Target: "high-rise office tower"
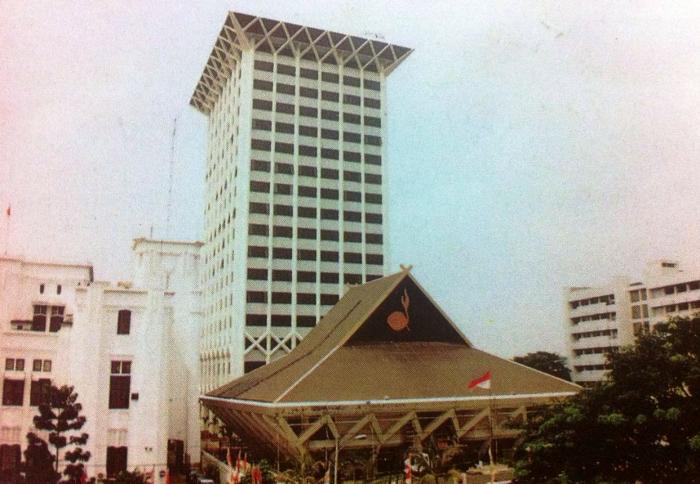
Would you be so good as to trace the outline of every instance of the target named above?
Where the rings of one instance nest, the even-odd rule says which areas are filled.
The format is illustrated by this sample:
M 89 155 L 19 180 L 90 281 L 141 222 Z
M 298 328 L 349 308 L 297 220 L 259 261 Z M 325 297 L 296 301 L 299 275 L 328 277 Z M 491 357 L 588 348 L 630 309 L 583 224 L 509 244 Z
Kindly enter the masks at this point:
M 386 224 L 386 77 L 411 53 L 410 49 L 379 41 L 232 12 L 226 18 L 190 103 L 209 118 L 206 176 L 205 238 L 202 285 L 204 309 L 201 345 L 202 389 L 206 391 L 289 352 L 343 293 L 345 285 L 366 282 L 384 274 L 386 261 L 383 235 Z

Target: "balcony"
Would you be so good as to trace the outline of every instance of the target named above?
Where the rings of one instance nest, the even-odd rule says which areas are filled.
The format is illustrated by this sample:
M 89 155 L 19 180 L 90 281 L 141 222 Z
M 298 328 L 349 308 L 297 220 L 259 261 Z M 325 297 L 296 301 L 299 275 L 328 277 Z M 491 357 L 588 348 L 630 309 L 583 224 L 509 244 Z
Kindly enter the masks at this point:
M 598 336 L 594 337 L 586 338 L 581 338 L 577 340 L 573 340 L 571 346 L 572 349 L 583 349 L 603 347 L 616 347 L 620 344 L 617 338 L 612 338 L 608 336 Z

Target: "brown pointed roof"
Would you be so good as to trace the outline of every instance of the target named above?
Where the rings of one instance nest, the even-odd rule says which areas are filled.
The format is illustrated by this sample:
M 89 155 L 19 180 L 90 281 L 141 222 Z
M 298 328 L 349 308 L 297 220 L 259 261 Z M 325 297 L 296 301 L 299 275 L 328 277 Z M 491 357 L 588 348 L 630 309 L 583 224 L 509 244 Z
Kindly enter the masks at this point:
M 289 355 L 243 376 L 207 394 L 203 401 L 229 399 L 236 401 L 274 405 L 313 405 L 361 402 L 395 402 L 430 399 L 476 399 L 515 396 L 522 397 L 563 396 L 578 392 L 579 386 L 476 349 L 407 271 L 402 271 L 350 289 L 309 334 Z M 492 391 L 478 389 L 468 390 L 468 382 L 487 371 L 492 373 Z M 390 315 L 401 324 L 393 328 L 389 322 Z

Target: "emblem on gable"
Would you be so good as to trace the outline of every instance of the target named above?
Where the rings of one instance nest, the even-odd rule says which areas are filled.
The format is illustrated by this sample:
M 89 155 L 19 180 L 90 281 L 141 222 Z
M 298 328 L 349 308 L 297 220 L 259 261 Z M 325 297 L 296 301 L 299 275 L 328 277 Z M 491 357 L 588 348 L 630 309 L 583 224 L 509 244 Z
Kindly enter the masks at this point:
M 401 303 L 403 307 L 403 312 L 399 311 L 395 311 L 390 314 L 387 318 L 387 323 L 392 330 L 399 332 L 405 329 L 410 331 L 409 324 L 409 316 L 408 311 L 410 300 L 406 289 L 405 288 L 403 294 L 401 297 Z

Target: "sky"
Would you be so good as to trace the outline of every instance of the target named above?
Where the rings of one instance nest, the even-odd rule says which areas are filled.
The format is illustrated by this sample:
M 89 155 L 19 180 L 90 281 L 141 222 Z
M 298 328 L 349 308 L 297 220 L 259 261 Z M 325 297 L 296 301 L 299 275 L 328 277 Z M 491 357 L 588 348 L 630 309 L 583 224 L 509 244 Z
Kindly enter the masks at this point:
M 700 4 L 695 2 L 617 1 L 462 1 L 354 0 L 197 2 L 157 1 L 32 2 L 0 0 L 0 204 L 3 208 L 0 247 L 5 252 L 34 259 L 93 263 L 98 279 L 125 279 L 129 274 L 131 241 L 140 235 L 192 240 L 202 239 L 206 118 L 188 104 L 228 9 L 363 36 L 379 34 L 388 41 L 415 49 L 388 80 L 388 222 L 385 237 L 392 272 L 402 264 L 413 264 L 413 274 L 478 347 L 506 357 L 539 350 L 564 352 L 563 294 L 566 287 L 601 284 L 618 275 L 638 276 L 648 261 L 667 257 L 695 266 L 700 240 L 698 181 L 700 177 Z

